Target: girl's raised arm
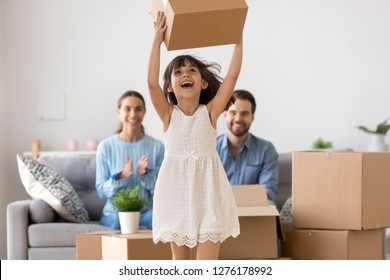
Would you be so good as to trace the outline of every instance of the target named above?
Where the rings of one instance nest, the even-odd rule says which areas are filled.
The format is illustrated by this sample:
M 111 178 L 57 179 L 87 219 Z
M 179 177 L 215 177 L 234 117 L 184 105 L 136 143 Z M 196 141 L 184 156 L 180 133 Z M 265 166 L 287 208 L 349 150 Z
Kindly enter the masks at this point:
M 169 124 L 170 112 L 171 105 L 169 104 L 159 83 L 160 61 L 160 48 L 163 41 L 164 34 L 166 29 L 165 21 L 165 17 L 162 12 L 158 12 L 157 20 L 154 24 L 155 32 L 155 36 L 152 45 L 149 61 L 148 73 L 147 78 L 148 87 L 151 99 L 154 106 L 159 116 L 163 123 L 165 131 Z
M 218 118 L 223 111 L 232 95 L 241 70 L 242 61 L 243 57 L 243 39 L 239 43 L 235 45 L 232 56 L 230 64 L 226 75 L 214 99 L 210 101 L 209 106 L 209 110 L 212 124 L 215 126 Z

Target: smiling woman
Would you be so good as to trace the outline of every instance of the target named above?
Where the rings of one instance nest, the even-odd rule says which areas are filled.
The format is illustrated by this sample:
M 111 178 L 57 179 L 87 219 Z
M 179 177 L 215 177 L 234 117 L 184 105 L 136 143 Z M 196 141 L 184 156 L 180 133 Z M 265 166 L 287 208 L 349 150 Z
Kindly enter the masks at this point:
M 153 197 L 156 178 L 162 162 L 164 153 L 164 148 L 161 142 L 147 135 L 142 123 L 146 111 L 144 98 L 141 94 L 135 91 L 127 91 L 118 100 L 117 114 L 122 122 L 114 135 L 102 141 L 98 147 L 96 157 L 96 186 L 99 197 L 107 200 L 101 217 L 100 224 L 115 229 L 120 229 L 118 213 L 117 209 L 113 206 L 112 201 L 113 196 L 120 190 L 131 190 L 138 186 L 140 187 L 142 198 L 147 202 L 141 213 L 140 226 L 148 229 L 152 229 L 152 215 Z

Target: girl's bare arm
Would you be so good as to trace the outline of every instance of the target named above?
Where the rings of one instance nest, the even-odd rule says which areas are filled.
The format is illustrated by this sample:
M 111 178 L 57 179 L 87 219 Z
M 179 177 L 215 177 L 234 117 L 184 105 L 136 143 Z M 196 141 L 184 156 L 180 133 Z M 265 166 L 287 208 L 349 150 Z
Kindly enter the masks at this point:
M 154 23 L 155 27 L 155 36 L 152 45 L 149 61 L 147 80 L 151 100 L 159 116 L 163 123 L 164 131 L 168 127 L 171 109 L 171 105 L 169 104 L 159 83 L 160 61 L 160 48 L 163 41 L 164 35 L 166 28 L 165 21 L 165 17 L 162 12 L 158 12 L 157 21 Z
M 235 45 L 232 56 L 230 64 L 226 75 L 216 95 L 213 100 L 212 99 L 208 105 L 210 114 L 211 122 L 215 128 L 217 120 L 231 97 L 236 85 L 241 69 L 243 54 L 243 43 L 242 38 L 239 43 Z

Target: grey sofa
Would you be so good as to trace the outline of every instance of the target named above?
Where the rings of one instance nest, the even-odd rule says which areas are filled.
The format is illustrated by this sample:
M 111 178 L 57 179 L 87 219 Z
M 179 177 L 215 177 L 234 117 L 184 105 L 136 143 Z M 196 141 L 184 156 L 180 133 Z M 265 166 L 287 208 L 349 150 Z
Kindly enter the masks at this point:
M 55 170 L 70 182 L 79 196 L 85 207 L 90 217 L 90 222 L 86 223 L 73 223 L 64 221 L 57 217 L 51 222 L 35 223 L 32 219 L 32 207 L 34 200 L 27 200 L 12 202 L 7 207 L 7 251 L 9 260 L 24 259 L 46 260 L 53 259 L 57 260 L 76 259 L 76 250 L 75 246 L 77 234 L 108 229 L 98 224 L 105 201 L 101 200 L 97 195 L 95 187 L 95 155 L 77 155 L 69 153 L 51 154 L 42 154 L 38 161 Z M 42 207 L 42 211 L 47 211 L 47 208 Z M 40 210 L 34 208 L 34 213 Z M 19 187 L 23 188 L 22 183 Z
M 63 154 L 42 154 L 38 161 L 52 168 L 67 179 L 72 185 L 84 204 L 88 212 L 91 221 L 88 223 L 75 223 L 67 222 L 56 219 L 52 222 L 45 223 L 33 222 L 31 207 L 34 202 L 33 200 L 27 200 L 12 202 L 7 207 L 7 246 L 9 260 L 24 259 L 59 260 L 76 258 L 76 238 L 77 234 L 108 229 L 98 224 L 99 219 L 105 202 L 98 197 L 95 188 L 95 155 L 72 155 L 68 153 Z M 279 155 L 279 189 L 276 203 L 279 210 L 280 210 L 286 199 L 291 196 L 291 153 L 283 153 Z

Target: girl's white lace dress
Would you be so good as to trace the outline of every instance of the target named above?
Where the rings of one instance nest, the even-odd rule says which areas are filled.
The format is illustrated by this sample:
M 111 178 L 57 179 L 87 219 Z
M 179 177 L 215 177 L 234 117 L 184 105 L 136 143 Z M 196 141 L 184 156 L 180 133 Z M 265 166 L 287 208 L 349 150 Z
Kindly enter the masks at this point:
M 215 242 L 222 242 L 230 236 L 236 237 L 240 232 L 236 206 L 230 185 L 216 149 L 216 142 L 217 132 L 211 125 L 206 105 L 200 105 L 193 116 L 187 116 L 175 105 L 168 130 L 164 133 L 165 147 L 165 156 L 157 179 L 154 196 L 153 217 L 153 236 L 154 242 L 175 242 L 178 246 L 185 245 L 192 248 L 196 246 L 198 242 L 202 243 L 208 240 Z

